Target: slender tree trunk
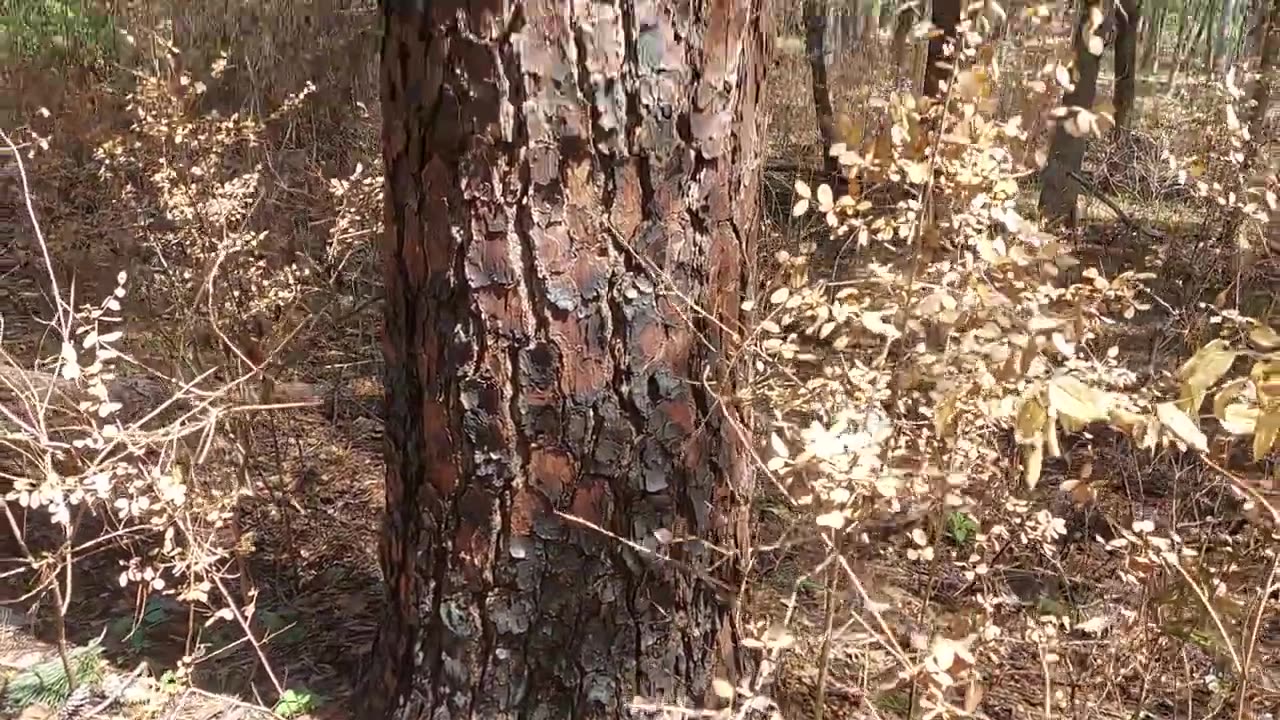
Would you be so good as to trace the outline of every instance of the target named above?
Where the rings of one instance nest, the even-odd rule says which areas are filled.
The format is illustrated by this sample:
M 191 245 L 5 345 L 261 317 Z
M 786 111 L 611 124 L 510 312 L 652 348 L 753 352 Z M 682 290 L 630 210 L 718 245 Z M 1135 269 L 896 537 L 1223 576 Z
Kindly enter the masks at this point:
M 839 174 L 838 160 L 830 155 L 829 150 L 835 142 L 834 112 L 831 100 L 828 81 L 827 50 L 825 45 L 827 18 L 827 0 L 805 0 L 806 50 L 811 71 L 811 81 L 814 109 L 822 147 L 821 151 L 822 165 L 825 174 L 833 178 Z
M 907 4 L 900 8 L 897 14 L 894 27 L 894 33 L 891 45 L 891 53 L 893 57 L 895 66 L 901 74 L 907 63 L 909 45 L 908 41 L 912 27 L 916 24 L 919 14 L 919 5 L 908 0 Z
M 1218 26 L 1212 46 L 1211 70 L 1218 75 L 1225 75 L 1226 68 L 1229 63 L 1230 38 L 1233 30 L 1235 15 L 1235 9 L 1234 0 L 1223 0 L 1220 14 L 1218 20 Z
M 1259 75 L 1252 93 L 1253 103 L 1249 119 L 1250 135 L 1255 146 L 1251 155 L 1254 163 L 1274 167 L 1271 162 L 1272 144 L 1274 140 L 1266 131 L 1266 119 L 1270 103 L 1280 82 L 1280 0 L 1272 0 L 1268 9 L 1263 11 L 1263 28 L 1259 31 L 1260 39 Z M 1266 245 L 1271 252 L 1280 253 L 1280 212 L 1272 210 L 1264 229 Z
M 1172 88 L 1175 84 L 1177 75 L 1186 64 L 1195 62 L 1203 35 L 1211 21 L 1214 4 L 1213 0 L 1206 0 L 1200 11 L 1196 16 L 1196 21 L 1187 26 L 1189 32 L 1185 39 L 1179 42 L 1177 49 L 1178 54 L 1173 64 L 1167 82 L 1167 88 Z
M 385 279 L 386 511 L 381 556 L 388 600 L 358 718 L 403 720 L 473 718 L 622 719 L 635 697 L 696 708 L 712 706 L 712 676 L 735 680 L 733 592 L 743 570 L 737 552 L 748 541 L 745 502 L 751 483 L 742 428 L 750 420 L 732 399 L 748 379 L 732 364 L 743 299 L 752 295 L 764 113 L 756 113 L 771 37 L 764 0 L 736 2 L 501 3 L 386 1 L 382 61 L 387 230 L 382 246 Z
M 962 7 L 962 0 L 932 0 L 931 21 L 934 27 L 928 46 L 922 93 L 927 98 L 940 99 L 951 76 L 957 48 L 957 28 L 961 19 Z
M 1268 23 L 1268 15 L 1270 8 L 1270 0 L 1253 0 L 1250 11 L 1249 24 L 1245 32 L 1244 47 L 1241 56 L 1251 61 L 1254 56 L 1260 56 L 1262 52 L 1262 45 Z
M 881 0 L 866 0 L 861 6 L 864 12 L 864 23 L 861 36 L 861 43 L 864 50 L 878 49 L 880 28 L 881 6 Z
M 896 3 L 892 0 L 877 0 L 878 18 L 877 23 L 878 27 L 885 27 L 894 22 L 895 17 Z
M 1208 30 L 1217 28 L 1217 20 L 1214 12 L 1218 8 L 1217 4 L 1213 3 L 1211 8 L 1207 13 L 1196 40 L 1196 46 L 1200 45 L 1202 38 L 1204 43 L 1204 56 L 1206 62 L 1201 66 L 1206 77 L 1212 76 L 1214 68 L 1214 59 L 1215 37 L 1212 33 L 1205 34 Z M 1220 0 L 1225 4 L 1231 0 Z
M 1062 105 L 1071 110 L 1068 116 L 1059 120 L 1053 132 L 1048 161 L 1042 176 L 1043 180 L 1039 204 L 1042 220 L 1048 225 L 1075 225 L 1079 185 L 1069 174 L 1080 171 L 1085 153 L 1088 133 L 1076 120 L 1075 108 L 1091 111 L 1096 99 L 1097 78 L 1101 57 L 1089 51 L 1090 37 L 1103 34 L 1103 29 L 1099 21 L 1104 17 L 1102 0 L 1086 0 L 1082 7 L 1073 38 L 1075 52 L 1074 87 L 1064 95 Z
M 1256 144 L 1266 140 L 1265 125 L 1270 102 L 1278 82 L 1277 71 L 1280 64 L 1280 0 L 1271 0 L 1261 31 L 1261 44 L 1259 62 L 1259 75 L 1252 90 L 1252 104 L 1248 118 L 1250 134 Z
M 1168 0 L 1162 0 L 1157 11 L 1148 16 L 1154 15 L 1153 19 L 1148 22 L 1139 67 L 1145 71 L 1153 71 L 1157 66 L 1162 37 L 1168 14 Z
M 1245 153 L 1245 158 L 1239 169 L 1239 176 L 1247 182 L 1258 166 L 1270 166 L 1270 139 L 1266 126 L 1266 118 L 1271 100 L 1280 82 L 1280 6 L 1280 0 L 1270 0 L 1263 26 L 1260 32 L 1261 40 L 1258 75 L 1250 93 L 1252 103 L 1244 118 L 1249 128 L 1250 141 Z M 1225 220 L 1219 224 L 1220 231 L 1215 241 L 1219 247 L 1233 247 L 1246 217 L 1238 208 L 1228 208 Z M 1280 247 L 1280 217 L 1273 211 L 1264 230 L 1268 246 Z
M 1114 55 L 1115 71 L 1115 83 L 1113 97 L 1116 126 L 1122 128 L 1127 128 L 1131 126 L 1136 93 L 1137 55 L 1138 36 L 1137 29 L 1141 15 L 1141 0 L 1118 0 L 1116 11 L 1116 26 Z

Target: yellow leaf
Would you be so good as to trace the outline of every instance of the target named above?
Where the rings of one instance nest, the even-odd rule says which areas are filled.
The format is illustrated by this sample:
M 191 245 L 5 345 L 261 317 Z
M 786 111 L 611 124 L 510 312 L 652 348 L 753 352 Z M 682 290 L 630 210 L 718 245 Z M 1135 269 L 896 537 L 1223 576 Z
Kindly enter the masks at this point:
M 1157 405 L 1156 414 L 1161 423 L 1178 438 L 1189 446 L 1202 452 L 1208 452 L 1207 438 L 1192 419 L 1173 402 L 1165 402 Z
M 835 139 L 850 147 L 855 147 L 862 142 L 865 132 L 863 123 L 844 113 L 838 113 L 835 118 Z
M 966 388 L 960 387 L 949 392 L 937 406 L 934 411 L 934 423 L 935 431 L 939 437 L 945 438 L 950 436 L 952 428 L 952 422 L 956 414 L 958 402 Z
M 777 457 L 785 458 L 789 457 L 789 449 L 783 439 L 777 434 L 775 433 L 771 435 L 770 441 L 771 447 Z
M 1018 411 L 1015 428 L 1017 442 L 1028 443 L 1036 441 L 1041 436 L 1048 414 L 1045 408 L 1036 395 L 1027 393 L 1023 398 Z
M 846 523 L 846 518 L 843 512 L 837 511 L 833 511 L 819 515 L 814 521 L 817 525 L 834 529 L 842 529 Z
M 1113 398 L 1107 393 L 1091 388 L 1072 376 L 1064 375 L 1055 378 L 1049 382 L 1047 394 L 1049 405 L 1055 412 L 1084 424 L 1108 419 Z
M 1192 415 L 1198 414 L 1200 405 L 1206 392 L 1227 372 L 1235 361 L 1238 353 L 1228 349 L 1225 341 L 1218 339 L 1205 345 L 1194 356 L 1184 363 L 1179 372 L 1179 376 L 1182 381 L 1179 405 L 1183 411 Z
M 884 321 L 883 316 L 887 311 L 864 311 L 861 316 L 862 323 L 867 330 L 878 335 L 890 338 L 896 338 L 902 334 L 896 327 Z
M 1220 417 L 1220 422 L 1224 430 L 1234 435 L 1243 436 L 1255 434 L 1258 426 L 1259 410 L 1241 403 L 1236 403 L 1227 406 Z
M 725 679 L 719 678 L 714 678 L 712 684 L 713 690 L 717 696 L 723 699 L 730 699 L 734 697 L 735 693 L 733 685 Z
M 919 161 L 909 163 L 906 169 L 906 173 L 908 181 L 914 184 L 924 184 L 928 179 L 930 169 L 928 162 Z
M 828 184 L 824 183 L 818 187 L 817 196 L 820 211 L 829 212 L 833 206 L 834 202 L 833 193 L 831 188 Z
M 1248 381 L 1246 378 L 1237 378 L 1223 385 L 1214 396 L 1213 406 L 1214 408 L 1214 415 L 1220 420 L 1224 418 L 1225 410 L 1228 406 L 1241 392 L 1245 387 Z
M 1062 64 L 1058 64 L 1055 70 L 1055 78 L 1060 87 L 1069 92 L 1074 88 L 1071 78 L 1070 72 L 1068 68 Z
M 1044 431 L 1044 435 L 1046 442 L 1046 449 L 1050 457 L 1056 458 L 1060 458 L 1062 455 L 1057 429 L 1057 423 L 1058 415 L 1053 413 L 1049 413 Z
M 1189 383 L 1202 392 L 1215 383 L 1230 368 L 1238 353 L 1229 349 L 1225 340 L 1215 339 L 1204 346 L 1191 358 L 1186 361 L 1179 370 L 1179 378 L 1185 383 Z
M 1273 408 L 1268 412 L 1260 416 L 1257 422 L 1253 443 L 1253 453 L 1255 461 L 1260 462 L 1270 453 L 1280 435 L 1280 408 Z
M 1109 414 L 1108 420 L 1114 426 L 1131 434 L 1136 436 L 1146 425 L 1146 419 L 1142 416 L 1125 409 L 1116 407 L 1112 409 Z
M 1255 386 L 1259 403 L 1266 405 L 1276 401 L 1280 401 L 1280 359 L 1261 361 L 1255 364 L 1251 370 L 1251 378 Z
M 1255 346 L 1261 350 L 1266 351 L 1274 350 L 1280 347 L 1280 333 L 1273 329 L 1267 325 L 1257 325 L 1249 332 L 1249 341 Z
M 1029 489 L 1035 489 L 1040 479 L 1043 467 L 1044 453 L 1044 442 L 1039 439 L 1035 442 L 1024 446 L 1023 456 L 1024 480 Z

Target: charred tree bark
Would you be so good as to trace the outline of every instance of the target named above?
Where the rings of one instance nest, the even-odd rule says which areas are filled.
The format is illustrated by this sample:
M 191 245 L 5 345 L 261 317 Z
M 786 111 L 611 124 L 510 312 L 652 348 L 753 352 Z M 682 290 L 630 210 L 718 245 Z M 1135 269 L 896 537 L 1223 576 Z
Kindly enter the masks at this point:
M 747 372 L 733 365 L 744 299 L 753 293 L 763 113 L 756 113 L 771 37 L 763 0 L 741 2 L 487 3 L 389 1 L 384 3 L 383 98 L 387 228 L 382 247 L 385 280 L 386 512 L 381 554 L 388 604 L 362 694 L 361 719 L 482 718 L 612 719 L 626 717 L 635 696 L 693 707 L 706 706 L 713 673 L 734 681 L 734 593 L 741 571 L 736 552 L 747 543 L 745 500 L 751 480 L 741 426 L 750 420 L 733 399 Z
M 1138 31 L 1141 15 L 1141 0 L 1118 0 L 1116 11 L 1116 26 L 1114 54 L 1115 70 L 1115 83 L 1113 97 L 1116 126 L 1120 128 L 1127 128 L 1131 126 L 1136 93 Z
M 1096 99 L 1098 73 L 1101 55 L 1094 55 L 1089 49 L 1091 36 L 1102 35 L 1103 5 L 1102 0 L 1088 0 L 1083 4 L 1073 39 L 1075 51 L 1074 87 L 1064 95 L 1062 105 L 1069 111 L 1066 117 L 1059 119 L 1053 132 L 1047 164 L 1043 172 L 1039 207 L 1042 220 L 1048 225 L 1074 225 L 1076 221 L 1076 208 L 1080 187 L 1070 174 L 1081 170 L 1086 148 L 1088 129 L 1076 121 L 1079 109 L 1091 112 Z
M 806 51 L 811 72 L 811 82 L 815 116 L 821 142 L 821 162 L 824 174 L 832 181 L 839 173 L 838 160 L 830 155 L 830 149 L 835 142 L 834 113 L 829 90 L 826 43 L 828 16 L 827 0 L 805 0 L 804 9 L 806 28 Z
M 934 27 L 928 45 L 922 93 L 927 98 L 938 99 L 942 96 L 947 83 L 951 78 L 957 43 L 957 29 L 961 18 L 962 8 L 962 0 L 932 0 L 931 21 Z

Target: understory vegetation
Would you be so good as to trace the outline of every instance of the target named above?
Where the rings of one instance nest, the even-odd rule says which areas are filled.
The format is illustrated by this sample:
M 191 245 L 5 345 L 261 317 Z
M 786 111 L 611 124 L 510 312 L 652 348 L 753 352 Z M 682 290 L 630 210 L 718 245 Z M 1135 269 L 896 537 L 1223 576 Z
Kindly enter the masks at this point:
M 784 718 L 1264 718 L 1280 710 L 1280 242 L 1270 101 L 1280 44 L 1280 3 L 1184 0 L 1142 8 L 1127 99 L 1112 60 L 1120 2 L 965 8 L 945 64 L 925 67 L 936 26 L 918 8 L 831 2 L 775 4 L 775 48 L 761 111 L 770 114 L 759 282 L 737 362 L 752 372 L 740 403 L 754 409 L 752 540 L 738 606 L 754 673 L 715 688 L 733 707 Z M 108 3 L 3 0 L 0 122 L 0 596 L 0 715 L 38 719 L 66 709 L 118 717 L 348 717 L 383 602 L 378 553 L 384 482 L 379 236 L 384 224 L 377 7 L 350 2 Z M 831 115 L 815 108 L 813 13 L 827 18 L 821 68 Z M 1084 156 L 1078 168 L 1064 165 L 1074 141 Z

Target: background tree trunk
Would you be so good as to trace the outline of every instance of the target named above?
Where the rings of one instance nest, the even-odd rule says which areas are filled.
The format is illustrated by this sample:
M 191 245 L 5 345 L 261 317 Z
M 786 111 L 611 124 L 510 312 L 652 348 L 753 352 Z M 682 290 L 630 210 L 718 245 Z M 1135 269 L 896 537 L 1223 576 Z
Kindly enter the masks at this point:
M 1260 21 L 1262 26 L 1258 32 L 1260 39 L 1259 75 L 1252 90 L 1253 103 L 1249 120 L 1251 139 L 1256 145 L 1251 156 L 1255 164 L 1261 164 L 1273 173 L 1276 168 L 1273 140 L 1268 132 L 1266 119 L 1271 99 L 1280 80 L 1277 76 L 1280 72 L 1280 0 L 1272 0 L 1266 3 L 1269 7 L 1262 10 Z M 1271 211 L 1264 232 L 1266 245 L 1273 252 L 1280 253 L 1280 212 Z
M 1211 62 L 1212 71 L 1220 75 L 1225 75 L 1230 56 L 1231 40 L 1234 25 L 1235 13 L 1234 0 L 1223 0 L 1218 20 L 1218 27 L 1214 37 Z
M 896 67 L 901 74 L 906 65 L 908 55 L 910 31 L 917 21 L 919 14 L 919 4 L 909 1 L 898 9 L 895 21 L 894 32 L 891 44 L 891 53 Z
M 1087 137 L 1074 122 L 1073 113 L 1058 121 L 1053 132 L 1048 161 L 1044 171 L 1039 206 L 1042 220 L 1048 225 L 1075 225 L 1079 184 L 1070 177 L 1070 172 L 1080 172 L 1086 148 Z M 1102 34 L 1102 28 L 1094 23 L 1095 18 L 1104 17 L 1102 0 L 1087 0 L 1083 5 L 1073 38 L 1075 50 L 1074 88 L 1063 96 L 1062 105 L 1068 108 L 1079 108 L 1091 111 L 1096 99 L 1097 79 L 1101 56 L 1089 52 L 1089 36 Z
M 381 554 L 388 602 L 363 696 L 362 718 L 624 718 L 634 697 L 703 707 L 714 673 L 733 681 L 734 592 L 741 570 L 735 550 L 747 542 L 746 498 L 751 486 L 741 425 L 750 421 L 731 398 L 745 380 L 732 365 L 742 300 L 752 295 L 763 126 L 756 112 L 771 39 L 764 2 L 494 3 L 481 12 L 470 2 L 384 2 L 383 95 L 387 230 L 382 247 L 385 274 L 386 516 Z M 664 563 L 603 534 L 607 532 L 671 557 Z M 593 530 L 565 517 L 567 513 L 599 526 Z
M 1113 97 L 1116 126 L 1122 128 L 1131 127 L 1136 93 L 1138 29 L 1141 16 L 1141 0 L 1119 0 L 1116 10 L 1116 28 L 1114 53 L 1115 73 L 1115 83 Z
M 1150 19 L 1146 25 L 1146 34 L 1142 39 L 1143 47 L 1139 67 L 1144 71 L 1153 71 L 1158 61 L 1162 37 L 1168 15 L 1168 6 L 1169 0 L 1160 0 L 1158 9 L 1152 8 L 1148 15 Z
M 950 79 L 955 59 L 957 32 L 962 10 L 962 0 L 933 0 L 931 14 L 934 31 L 929 40 L 922 92 L 925 97 L 937 99 L 941 97 L 946 83 Z
M 829 151 L 835 141 L 834 113 L 830 95 L 828 79 L 827 51 L 825 43 L 827 24 L 827 0 L 805 0 L 804 9 L 806 28 L 806 51 L 811 72 L 811 81 L 815 115 L 821 143 L 821 164 L 825 174 L 833 179 L 839 172 L 838 160 L 830 155 Z
M 1213 0 L 1205 0 L 1199 11 L 1193 15 L 1184 15 L 1183 21 L 1187 23 L 1185 27 L 1186 34 L 1180 33 L 1180 39 L 1177 48 L 1177 58 L 1170 66 L 1170 73 L 1166 82 L 1166 89 L 1172 89 L 1176 82 L 1176 77 L 1184 66 L 1188 63 L 1193 63 L 1197 57 L 1201 39 L 1207 27 L 1211 22 L 1212 12 L 1214 5 Z
M 1210 2 L 1203 22 L 1196 38 L 1195 44 L 1198 48 L 1203 38 L 1204 55 L 1203 74 L 1207 77 L 1211 77 L 1214 69 L 1214 57 L 1215 37 L 1210 30 L 1217 28 L 1217 18 L 1215 12 L 1218 6 L 1215 2 Z M 1224 4 L 1230 0 L 1223 0 Z

